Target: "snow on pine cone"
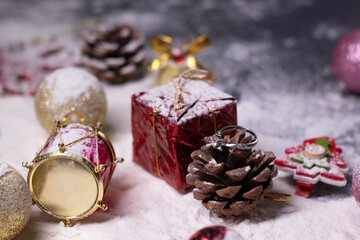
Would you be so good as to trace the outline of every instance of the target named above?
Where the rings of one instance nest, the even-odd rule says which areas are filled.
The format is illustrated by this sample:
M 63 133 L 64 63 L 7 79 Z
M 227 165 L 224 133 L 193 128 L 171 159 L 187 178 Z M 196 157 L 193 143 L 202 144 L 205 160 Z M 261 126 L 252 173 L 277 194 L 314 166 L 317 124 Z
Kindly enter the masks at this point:
M 124 24 L 122 25 L 117 25 L 110 27 L 102 26 L 92 29 L 85 33 L 83 37 L 84 41 L 84 45 L 82 49 L 83 57 L 82 63 L 91 71 L 100 78 L 115 83 L 122 82 L 130 78 L 134 77 L 140 72 L 144 62 L 145 56 L 144 44 L 145 44 L 144 38 L 141 34 L 134 32 L 131 26 Z
M 194 151 L 191 155 L 193 162 L 189 164 L 186 179 L 187 183 L 195 186 L 193 193 L 195 199 L 202 200 L 203 205 L 211 211 L 221 217 L 236 216 L 243 215 L 256 207 L 259 201 L 263 200 L 264 194 L 271 191 L 272 187 L 272 178 L 277 175 L 277 169 L 275 165 L 270 165 L 276 158 L 272 152 L 265 152 L 261 150 L 248 150 L 232 149 L 224 146 L 218 147 L 214 147 L 212 143 L 212 137 L 206 137 L 204 140 L 206 144 L 198 150 Z M 247 135 L 245 130 L 241 130 L 235 134 L 233 138 L 225 136 L 224 141 L 228 143 L 250 143 L 253 139 L 253 135 Z

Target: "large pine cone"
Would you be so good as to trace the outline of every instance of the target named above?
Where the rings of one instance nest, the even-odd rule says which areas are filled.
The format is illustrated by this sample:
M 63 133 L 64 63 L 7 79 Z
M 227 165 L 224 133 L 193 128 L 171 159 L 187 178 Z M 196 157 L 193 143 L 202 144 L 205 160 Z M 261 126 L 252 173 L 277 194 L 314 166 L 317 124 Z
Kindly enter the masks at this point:
M 206 144 L 199 150 L 194 151 L 191 156 L 194 161 L 187 167 L 189 173 L 186 177 L 187 183 L 195 186 L 193 193 L 195 199 L 201 200 L 204 206 L 220 217 L 235 216 L 243 215 L 256 207 L 259 201 L 263 200 L 265 192 L 266 193 L 272 190 L 272 178 L 277 175 L 277 169 L 274 165 L 270 165 L 276 158 L 272 152 L 264 152 L 261 150 L 247 150 L 231 149 L 225 146 L 219 147 L 214 147 L 212 137 L 208 137 L 204 139 Z M 253 136 L 247 134 L 245 130 L 240 130 L 232 138 L 225 136 L 223 140 L 228 143 L 248 143 L 253 140 Z
M 140 72 L 144 62 L 145 56 L 144 44 L 145 42 L 142 35 L 133 31 L 130 25 L 116 25 L 109 28 L 104 26 L 93 29 L 84 34 L 84 41 L 85 43 L 82 50 L 83 54 L 83 64 L 91 71 L 100 78 L 115 83 L 122 82 L 130 78 L 134 77 Z

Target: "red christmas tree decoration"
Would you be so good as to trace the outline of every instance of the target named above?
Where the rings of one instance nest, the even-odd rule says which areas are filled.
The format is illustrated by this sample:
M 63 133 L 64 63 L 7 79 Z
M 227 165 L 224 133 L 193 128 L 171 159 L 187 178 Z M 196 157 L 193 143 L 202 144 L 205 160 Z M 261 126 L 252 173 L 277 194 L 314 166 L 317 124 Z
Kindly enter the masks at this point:
M 345 160 L 341 156 L 342 149 L 338 147 L 333 138 L 327 137 L 319 137 L 310 139 L 304 140 L 302 145 L 292 147 L 285 149 L 285 156 L 282 158 L 274 161 L 275 165 L 277 165 L 279 170 L 290 172 L 292 172 L 295 180 L 297 180 L 297 186 L 295 194 L 305 197 L 309 197 L 316 183 L 320 181 L 330 185 L 341 186 L 345 186 L 347 182 L 344 175 L 348 170 Z

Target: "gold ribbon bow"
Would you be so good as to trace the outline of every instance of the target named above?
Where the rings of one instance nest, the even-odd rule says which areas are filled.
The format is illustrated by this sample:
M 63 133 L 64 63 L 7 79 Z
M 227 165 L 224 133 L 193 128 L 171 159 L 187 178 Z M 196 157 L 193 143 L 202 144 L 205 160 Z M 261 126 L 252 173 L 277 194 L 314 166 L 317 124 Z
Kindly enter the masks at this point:
M 208 47 L 210 44 L 210 38 L 206 35 L 202 35 L 190 41 L 183 43 L 177 43 L 169 36 L 164 35 L 160 35 L 154 38 L 153 37 L 151 44 L 152 48 L 155 52 L 162 53 L 159 58 L 154 59 L 148 67 L 149 71 L 155 71 L 160 69 L 162 70 L 160 75 L 159 80 L 155 85 L 160 85 L 168 83 L 172 79 L 174 75 L 178 75 L 184 71 L 188 69 L 202 69 L 207 70 L 209 76 L 206 80 L 210 82 L 214 82 L 218 79 L 215 73 L 214 73 L 207 67 L 198 61 L 193 55 L 197 53 Z
M 206 35 L 202 35 L 198 37 L 194 40 L 189 43 L 181 44 L 176 44 L 170 36 L 162 35 L 156 36 L 158 37 L 153 38 L 151 44 L 154 51 L 163 54 L 158 58 L 153 60 L 149 68 L 150 71 L 154 71 L 164 66 L 166 62 L 170 59 L 175 57 L 174 52 L 175 49 L 179 50 L 183 54 L 183 58 L 186 59 L 186 64 L 190 69 L 194 69 L 198 66 L 197 61 L 194 56 L 194 54 L 202 50 L 210 45 L 210 38 Z

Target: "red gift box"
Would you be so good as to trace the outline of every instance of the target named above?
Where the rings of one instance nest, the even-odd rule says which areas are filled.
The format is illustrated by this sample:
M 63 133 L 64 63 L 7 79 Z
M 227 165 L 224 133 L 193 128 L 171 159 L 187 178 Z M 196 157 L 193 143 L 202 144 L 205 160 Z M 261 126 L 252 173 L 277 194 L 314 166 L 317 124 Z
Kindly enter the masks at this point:
M 174 81 L 172 83 L 132 95 L 132 119 L 133 149 L 134 161 L 151 173 L 162 178 L 170 185 L 180 192 L 184 193 L 190 190 L 191 186 L 186 183 L 185 177 L 187 173 L 187 166 L 192 160 L 189 155 L 195 150 L 200 148 L 203 144 L 203 137 L 213 135 L 216 130 L 228 125 L 237 125 L 236 100 L 231 96 L 213 87 L 209 86 L 206 82 L 182 79 L 178 82 Z

